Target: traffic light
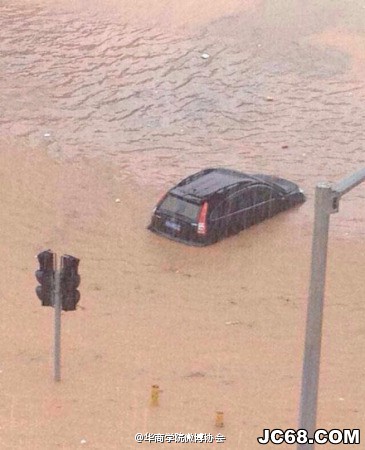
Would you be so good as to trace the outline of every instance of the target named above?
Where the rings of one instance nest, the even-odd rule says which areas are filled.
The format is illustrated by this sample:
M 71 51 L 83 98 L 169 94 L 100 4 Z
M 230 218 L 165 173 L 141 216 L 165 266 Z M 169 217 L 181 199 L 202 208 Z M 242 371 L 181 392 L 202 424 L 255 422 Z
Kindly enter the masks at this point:
M 51 250 L 47 250 L 38 254 L 37 256 L 40 266 L 40 268 L 35 273 L 36 278 L 40 285 L 36 287 L 36 293 L 38 297 L 41 301 L 43 306 L 53 306 L 53 299 L 54 277 L 54 255 Z
M 60 292 L 62 307 L 63 311 L 72 311 L 76 309 L 76 306 L 80 299 L 80 293 L 77 289 L 80 283 L 80 277 L 78 273 L 78 266 L 80 260 L 72 256 L 68 255 L 63 255 L 61 258 L 60 283 Z

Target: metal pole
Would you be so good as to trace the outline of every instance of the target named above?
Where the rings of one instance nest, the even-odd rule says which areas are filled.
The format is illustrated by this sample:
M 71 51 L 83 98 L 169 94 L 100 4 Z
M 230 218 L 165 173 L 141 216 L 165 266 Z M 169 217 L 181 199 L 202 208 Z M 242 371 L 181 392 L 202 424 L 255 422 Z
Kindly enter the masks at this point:
M 55 288 L 54 317 L 54 380 L 57 382 L 61 381 L 61 366 L 60 362 L 61 350 L 61 310 L 60 285 L 60 274 L 59 270 L 55 270 Z
M 365 181 L 365 168 L 362 168 L 362 169 L 341 180 L 332 187 L 332 189 L 336 192 L 341 196 L 342 196 L 364 181 Z
M 333 211 L 333 192 L 329 183 L 321 183 L 316 186 L 315 201 L 315 212 L 314 227 L 312 245 L 312 254 L 311 275 L 308 304 L 302 381 L 301 402 L 300 407 L 299 428 L 307 430 L 309 438 L 313 438 L 316 425 L 317 405 L 320 361 L 323 311 L 323 303 L 325 284 L 329 220 L 330 215 Z M 314 450 L 314 443 L 308 443 L 306 444 L 298 444 L 298 450 Z

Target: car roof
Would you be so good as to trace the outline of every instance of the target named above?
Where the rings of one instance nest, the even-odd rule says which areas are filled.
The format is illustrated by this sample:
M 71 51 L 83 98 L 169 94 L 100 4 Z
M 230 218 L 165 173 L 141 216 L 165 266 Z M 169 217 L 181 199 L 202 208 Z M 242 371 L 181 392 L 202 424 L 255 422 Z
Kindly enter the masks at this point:
M 283 191 L 287 194 L 293 191 L 298 189 L 298 185 L 288 180 L 270 175 L 256 174 L 252 176 L 256 177 L 255 178 L 264 182 L 275 188 L 279 189 L 279 191 Z
M 180 197 L 189 198 L 193 200 L 199 200 L 206 199 L 215 194 L 229 187 L 240 184 L 240 185 L 251 184 L 259 182 L 265 182 L 251 175 L 234 170 L 222 168 L 212 168 L 210 169 L 206 169 L 182 180 L 178 185 L 171 189 L 170 193 L 174 194 Z

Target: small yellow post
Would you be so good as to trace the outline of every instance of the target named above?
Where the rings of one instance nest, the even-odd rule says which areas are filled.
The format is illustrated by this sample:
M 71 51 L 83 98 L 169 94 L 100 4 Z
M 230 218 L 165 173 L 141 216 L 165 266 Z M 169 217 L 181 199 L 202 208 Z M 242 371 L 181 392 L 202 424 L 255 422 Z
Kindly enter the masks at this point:
M 158 406 L 159 404 L 159 386 L 157 385 L 152 385 L 151 392 L 151 406 Z
M 216 427 L 220 427 L 220 428 L 224 426 L 224 419 L 223 412 L 221 411 L 217 411 L 216 414 L 216 419 L 215 423 Z

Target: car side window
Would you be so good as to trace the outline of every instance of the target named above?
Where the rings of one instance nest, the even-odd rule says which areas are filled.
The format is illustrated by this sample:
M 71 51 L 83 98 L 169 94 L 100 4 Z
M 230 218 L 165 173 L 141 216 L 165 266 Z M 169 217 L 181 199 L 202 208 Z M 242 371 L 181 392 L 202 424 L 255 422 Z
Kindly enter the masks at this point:
M 237 194 L 232 196 L 227 199 L 227 214 L 231 214 L 236 212 L 239 208 L 239 199 L 237 195 Z
M 242 209 L 248 208 L 253 206 L 255 202 L 254 193 L 254 189 L 253 191 L 252 187 L 241 192 L 239 202 L 239 207 L 240 211 Z
M 267 186 L 257 186 L 255 190 L 255 203 L 257 204 L 269 201 L 278 198 L 278 195 L 274 190 Z
M 213 210 L 211 214 L 211 217 L 212 219 L 216 219 L 222 217 L 225 213 L 226 202 L 222 202 L 216 206 Z
M 237 193 L 228 199 L 230 205 L 229 209 L 229 213 L 234 213 L 247 208 L 251 207 L 254 203 L 254 198 L 253 191 L 250 187 L 250 189 L 246 189 Z

